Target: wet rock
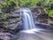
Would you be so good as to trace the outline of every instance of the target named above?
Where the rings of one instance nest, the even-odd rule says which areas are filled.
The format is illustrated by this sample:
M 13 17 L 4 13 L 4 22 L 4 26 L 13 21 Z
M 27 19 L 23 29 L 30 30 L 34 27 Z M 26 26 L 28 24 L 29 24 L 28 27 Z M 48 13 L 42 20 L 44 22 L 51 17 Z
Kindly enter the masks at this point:
M 37 21 L 39 21 L 41 23 L 48 23 L 48 15 L 46 14 L 41 14 L 37 17 Z
M 35 23 L 36 24 L 45 25 L 49 27 L 47 28 L 53 28 L 53 19 L 52 21 L 53 18 L 51 18 L 47 15 L 49 14 L 46 14 L 46 9 L 42 8 L 39 6 L 32 8 L 33 15 Z
M 12 40 L 13 36 L 12 34 L 8 33 L 0 32 L 0 39 L 3 40 Z
M 5 3 L 4 0 L 0 0 L 1 5 L 3 3 Z

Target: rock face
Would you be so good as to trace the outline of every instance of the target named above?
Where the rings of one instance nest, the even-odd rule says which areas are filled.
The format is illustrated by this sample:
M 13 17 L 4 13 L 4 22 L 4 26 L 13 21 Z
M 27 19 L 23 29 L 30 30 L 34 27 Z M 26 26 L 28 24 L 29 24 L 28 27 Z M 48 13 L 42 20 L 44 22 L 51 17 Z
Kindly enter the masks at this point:
M 11 3 L 8 7 L 2 8 L 0 8 L 2 12 L 1 14 L 0 12 L 0 30 L 1 28 L 0 32 L 6 32 L 14 30 L 20 30 L 21 28 L 21 24 L 19 14 L 19 9 L 15 10 L 14 7 L 17 6 L 13 3 Z M 2 17 L 2 14 L 6 14 L 7 19 L 6 17 L 5 21 Z M 5 0 L 0 0 L 1 5 L 2 4 L 5 3 Z
M 48 15 L 47 13 L 46 15 L 45 9 L 38 7 L 32 8 L 34 10 L 32 10 L 35 21 L 35 24 L 39 24 L 48 26 L 49 28 L 53 28 L 53 21 Z
M 7 19 L 5 20 L 3 20 L 1 16 L 0 23 L 0 40 L 13 40 L 14 36 L 13 33 L 16 34 L 16 32 L 20 31 L 22 28 L 21 29 L 21 24 L 19 16 L 19 12 L 18 12 L 14 11 L 16 12 L 6 13 L 7 15 Z M 11 33 L 12 33 L 12 34 L 11 35 Z
M 0 24 L 4 24 L 2 25 L 1 26 L 5 25 L 3 26 L 8 29 L 8 28 L 12 30 L 16 29 L 16 28 L 20 29 L 18 28 L 20 25 L 20 19 L 17 13 L 17 16 L 14 16 L 14 14 L 10 16 L 10 15 L 7 16 L 7 20 L 5 21 L 0 22 Z M 1 19 L 0 18 L 0 20 L 1 20 Z
M 12 30 L 18 27 L 20 19 L 19 17 L 19 13 L 17 12 L 18 13 L 14 12 L 10 14 L 6 14 L 8 15 L 8 19 L 7 19 L 9 23 L 8 24 L 8 28 L 9 26 L 11 30 L 12 28 Z M 17 18 L 19 19 L 16 19 Z
M 0 40 L 12 40 L 13 36 L 12 34 L 8 33 L 0 32 Z
M 6 3 L 4 1 L 6 0 L 0 0 L 0 3 Z

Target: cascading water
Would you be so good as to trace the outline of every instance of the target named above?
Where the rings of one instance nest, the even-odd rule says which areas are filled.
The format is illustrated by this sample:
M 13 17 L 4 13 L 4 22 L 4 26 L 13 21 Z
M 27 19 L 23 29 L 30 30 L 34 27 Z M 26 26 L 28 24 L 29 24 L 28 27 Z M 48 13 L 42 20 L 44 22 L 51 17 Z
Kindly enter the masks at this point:
M 23 24 L 22 23 L 23 30 L 20 32 L 31 33 L 35 33 L 33 32 L 38 30 L 36 28 L 35 30 L 35 25 L 33 19 L 31 10 L 27 8 L 21 8 L 20 11 L 20 17 Z

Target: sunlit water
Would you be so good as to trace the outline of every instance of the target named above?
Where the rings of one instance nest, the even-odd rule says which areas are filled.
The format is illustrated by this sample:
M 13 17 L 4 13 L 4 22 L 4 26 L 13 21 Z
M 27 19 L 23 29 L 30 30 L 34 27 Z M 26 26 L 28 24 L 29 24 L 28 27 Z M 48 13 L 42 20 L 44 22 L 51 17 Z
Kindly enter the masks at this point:
M 27 8 L 21 8 L 20 11 L 20 17 L 23 24 L 22 23 L 23 30 L 20 32 L 29 33 L 35 33 L 35 31 L 39 31 L 43 29 L 40 29 L 36 28 L 35 23 L 34 25 L 34 20 L 33 19 L 31 10 Z

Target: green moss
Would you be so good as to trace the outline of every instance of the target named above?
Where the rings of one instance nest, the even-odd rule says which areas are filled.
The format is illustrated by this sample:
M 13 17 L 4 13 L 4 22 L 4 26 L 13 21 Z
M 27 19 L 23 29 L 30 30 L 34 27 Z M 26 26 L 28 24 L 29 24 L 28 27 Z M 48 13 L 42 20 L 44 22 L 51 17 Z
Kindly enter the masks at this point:
M 21 18 L 17 18 L 15 19 L 19 21 L 20 19 Z
M 2 15 L 2 19 L 5 20 L 6 20 L 7 16 L 4 12 Z
M 15 20 L 20 21 L 20 18 L 12 18 Z

